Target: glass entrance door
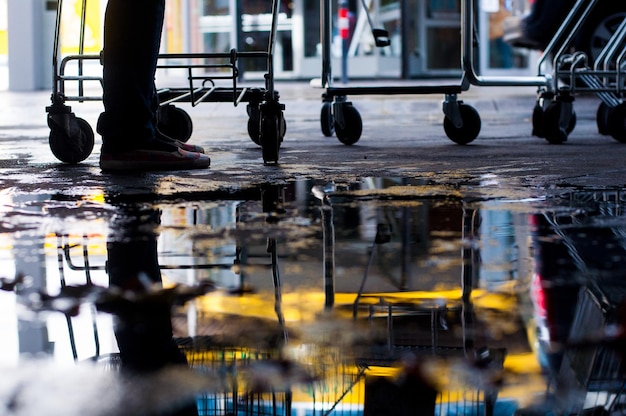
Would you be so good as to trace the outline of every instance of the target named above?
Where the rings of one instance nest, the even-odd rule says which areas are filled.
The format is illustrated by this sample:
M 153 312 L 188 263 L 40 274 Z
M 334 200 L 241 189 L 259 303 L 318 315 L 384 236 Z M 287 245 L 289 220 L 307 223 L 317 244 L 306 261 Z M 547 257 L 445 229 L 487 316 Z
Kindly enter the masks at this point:
M 409 0 L 407 13 L 409 21 L 407 25 L 407 47 L 405 53 L 405 59 L 407 67 L 407 73 L 409 77 L 433 76 L 445 76 L 459 74 L 461 69 L 460 5 L 460 0 Z
M 272 23 L 271 2 L 256 0 L 202 0 L 202 14 L 199 18 L 199 30 L 201 37 L 202 52 L 210 53 L 221 52 L 227 52 L 234 48 L 241 51 L 266 51 L 269 45 L 269 33 Z M 293 70 L 292 21 L 293 0 L 281 0 L 278 21 L 278 30 L 275 47 L 274 71 L 276 76 L 282 76 L 290 74 Z M 255 60 L 247 59 L 241 62 L 241 69 L 245 78 L 262 78 L 267 68 L 267 64 L 263 59 Z M 242 16 L 239 26 L 232 16 Z
M 400 77 L 401 71 L 402 34 L 400 4 L 400 0 L 347 0 L 347 6 L 349 13 L 349 31 L 347 53 L 347 62 L 348 78 Z M 321 25 L 320 20 L 320 0 L 304 0 L 296 3 L 296 14 L 301 24 L 303 36 L 302 42 L 303 46 L 299 51 L 302 57 L 298 63 L 299 76 L 315 78 L 321 76 L 322 60 L 322 46 L 320 40 Z M 330 0 L 332 15 L 331 51 L 333 75 L 336 79 L 342 78 L 341 70 L 342 68 L 343 42 L 339 32 L 338 15 L 339 5 L 337 0 Z M 391 45 L 383 48 L 376 47 L 373 35 L 363 3 L 365 3 L 374 27 L 380 29 L 386 29 L 391 39 Z

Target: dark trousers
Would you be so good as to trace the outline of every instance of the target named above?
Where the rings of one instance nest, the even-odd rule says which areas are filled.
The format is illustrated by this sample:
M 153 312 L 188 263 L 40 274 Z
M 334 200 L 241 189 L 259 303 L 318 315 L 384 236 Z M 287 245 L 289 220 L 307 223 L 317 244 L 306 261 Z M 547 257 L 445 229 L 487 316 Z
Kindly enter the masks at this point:
M 106 9 L 104 28 L 103 75 L 103 98 L 104 110 L 98 122 L 98 131 L 102 136 L 104 149 L 113 152 L 138 148 L 155 138 L 156 98 L 154 82 L 164 18 L 165 0 L 109 0 Z

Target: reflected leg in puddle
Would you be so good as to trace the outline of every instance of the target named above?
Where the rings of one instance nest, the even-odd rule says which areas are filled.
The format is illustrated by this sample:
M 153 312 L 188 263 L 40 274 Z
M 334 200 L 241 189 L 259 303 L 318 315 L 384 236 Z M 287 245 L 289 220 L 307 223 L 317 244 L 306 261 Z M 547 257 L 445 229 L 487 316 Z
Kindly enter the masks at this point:
M 392 379 L 388 377 L 370 377 L 366 378 L 364 416 L 389 416 L 436 415 L 436 402 L 439 391 L 425 375 L 420 361 L 416 356 L 408 354 L 403 358 L 402 369 L 399 377 Z
M 132 374 L 149 374 L 163 369 L 171 365 L 187 365 L 187 361 L 174 340 L 171 319 L 171 303 L 166 296 L 149 296 L 150 290 L 161 288 L 162 282 L 157 255 L 157 237 L 156 230 L 159 220 L 159 212 L 151 209 L 145 210 L 123 210 L 112 222 L 111 232 L 107 244 L 107 266 L 111 288 L 118 288 L 129 295 L 125 298 L 132 300 L 118 305 L 118 310 L 114 311 L 116 316 L 115 335 L 119 348 L 122 369 Z M 195 400 L 170 414 L 181 415 L 198 415 Z M 132 303 L 133 298 L 138 301 Z

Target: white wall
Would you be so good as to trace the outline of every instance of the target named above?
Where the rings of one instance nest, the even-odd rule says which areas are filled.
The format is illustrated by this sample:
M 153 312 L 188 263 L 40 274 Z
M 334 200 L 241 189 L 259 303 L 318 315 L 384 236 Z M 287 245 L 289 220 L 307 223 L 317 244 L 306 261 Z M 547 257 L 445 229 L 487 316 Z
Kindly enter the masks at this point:
M 51 88 L 52 84 L 52 41 L 54 37 L 54 30 L 55 10 L 46 11 L 47 0 L 8 0 L 7 6 L 8 26 L 8 50 L 9 54 L 8 61 L 8 86 L 11 91 L 30 91 Z

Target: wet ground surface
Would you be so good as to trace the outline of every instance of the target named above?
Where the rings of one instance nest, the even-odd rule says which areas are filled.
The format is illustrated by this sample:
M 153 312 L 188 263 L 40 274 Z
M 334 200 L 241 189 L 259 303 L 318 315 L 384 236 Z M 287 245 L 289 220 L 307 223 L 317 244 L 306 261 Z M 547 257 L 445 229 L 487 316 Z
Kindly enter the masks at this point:
M 0 116 L 1 165 L 0 228 L 2 290 L 0 294 L 3 378 L 0 382 L 0 414 L 116 415 L 120 414 L 475 415 L 623 414 L 623 270 L 626 231 L 623 163 L 626 147 L 597 133 L 594 119 L 597 102 L 590 96 L 577 101 L 578 125 L 566 145 L 554 146 L 530 136 L 529 119 L 535 97 L 531 90 L 470 91 L 467 98 L 483 117 L 483 134 L 469 146 L 455 146 L 441 131 L 441 97 L 353 97 L 364 118 L 364 135 L 356 145 L 348 147 L 319 133 L 319 90 L 290 83 L 283 92 L 288 128 L 279 166 L 263 166 L 259 149 L 247 138 L 245 110 L 222 104 L 189 108 L 195 126 L 193 140 L 211 150 L 212 168 L 200 171 L 133 175 L 104 175 L 97 166 L 98 149 L 78 167 L 59 164 L 49 151 L 45 121 L 46 94 L 3 94 L 7 111 Z M 98 104 L 76 104 L 75 111 L 95 126 Z

